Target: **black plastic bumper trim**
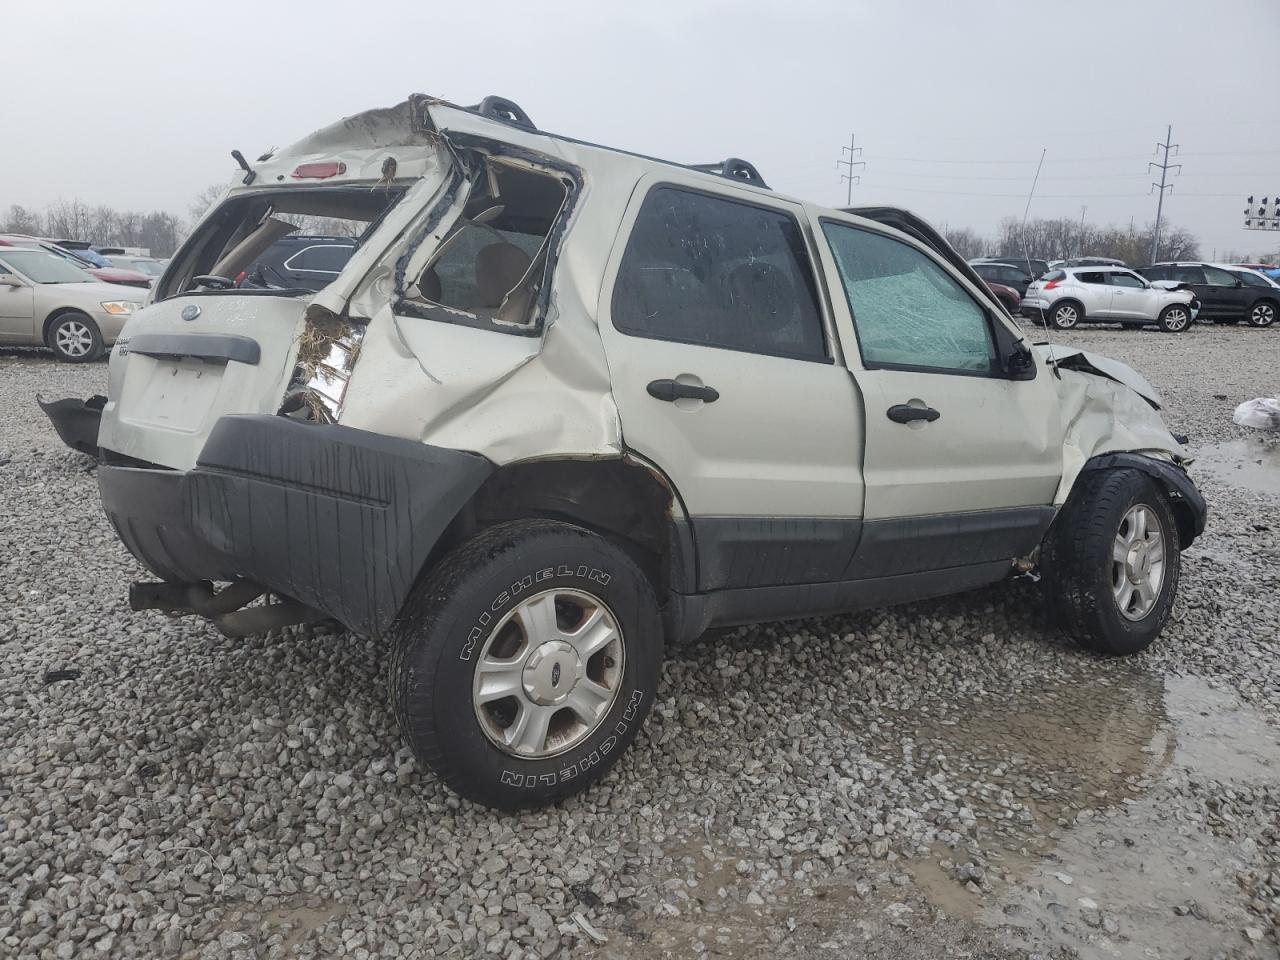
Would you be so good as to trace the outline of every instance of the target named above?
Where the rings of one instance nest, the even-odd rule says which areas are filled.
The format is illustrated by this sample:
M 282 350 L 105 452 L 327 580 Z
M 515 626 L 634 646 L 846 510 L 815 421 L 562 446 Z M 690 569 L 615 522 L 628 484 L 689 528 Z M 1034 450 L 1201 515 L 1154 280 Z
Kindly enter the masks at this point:
M 334 425 L 315 425 L 272 416 L 228 416 L 217 422 L 194 469 L 185 472 L 102 465 L 97 472 L 104 508 L 129 550 L 161 579 L 180 582 L 250 580 L 332 616 L 356 632 L 379 636 L 392 625 L 437 539 L 494 468 L 481 456 Z
M 1162 483 L 1171 497 L 1179 523 L 1180 548 L 1185 549 L 1204 531 L 1207 520 L 1207 503 L 1186 471 L 1174 463 L 1132 452 L 1117 452 L 1092 457 L 1082 469 L 1082 473 L 1102 469 L 1129 467 L 1145 473 Z
M 37 403 L 48 417 L 62 441 L 73 449 L 93 457 L 98 456 L 98 436 L 102 412 L 107 401 L 105 396 L 96 395 L 84 400 L 69 398 L 46 402 L 37 397 Z

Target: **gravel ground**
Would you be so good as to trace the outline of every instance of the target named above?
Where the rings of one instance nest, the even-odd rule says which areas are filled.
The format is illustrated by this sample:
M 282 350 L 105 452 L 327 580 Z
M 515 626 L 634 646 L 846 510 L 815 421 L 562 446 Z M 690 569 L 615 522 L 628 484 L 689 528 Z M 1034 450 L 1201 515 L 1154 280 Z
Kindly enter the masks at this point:
M 106 366 L 62 367 L 41 353 L 0 350 L 0 591 L 7 612 L 0 625 L 0 956 L 24 957 L 580 957 L 1277 957 L 1280 953 L 1280 669 L 1280 465 L 1275 448 L 1229 421 L 1238 400 L 1275 393 L 1280 331 L 1200 327 L 1182 336 L 1100 329 L 1057 337 L 1135 364 L 1166 394 L 1168 421 L 1206 455 L 1196 474 L 1213 510 L 1208 534 L 1186 555 L 1177 619 L 1149 653 L 1121 662 L 1081 654 L 1043 624 L 1037 588 L 1027 582 L 881 612 L 740 629 L 670 653 L 656 707 L 639 740 L 600 787 L 557 808 L 506 817 L 455 799 L 401 747 L 386 698 L 383 648 L 345 633 L 307 630 L 232 642 L 200 622 L 127 611 L 125 584 L 144 575 L 102 519 L 89 461 L 62 448 L 32 399 L 101 392 Z M 608 939 L 595 945 L 574 914 Z

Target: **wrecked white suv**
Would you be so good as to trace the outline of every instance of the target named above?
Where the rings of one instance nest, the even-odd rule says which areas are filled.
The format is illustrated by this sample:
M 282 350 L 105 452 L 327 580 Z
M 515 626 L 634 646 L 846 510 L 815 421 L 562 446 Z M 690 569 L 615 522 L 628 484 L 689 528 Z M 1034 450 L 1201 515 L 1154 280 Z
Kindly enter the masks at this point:
M 746 161 L 687 167 L 538 131 L 516 105 L 493 97 L 470 109 L 417 95 L 399 106 L 347 118 L 243 169 L 179 251 L 112 351 L 106 403 L 49 405 L 63 438 L 97 452 L 102 503 L 123 542 L 159 579 L 131 587 L 132 607 L 206 616 L 231 636 L 328 618 L 390 642 L 392 699 L 404 737 L 452 789 L 488 806 L 511 808 L 555 801 L 597 780 L 635 737 L 655 697 L 664 645 L 723 625 L 830 613 L 956 592 L 1039 571 L 1061 623 L 1091 649 L 1117 654 L 1143 650 L 1166 624 L 1179 579 L 1179 554 L 1203 529 L 1206 505 L 1181 466 L 1185 450 L 1161 420 L 1156 392 L 1128 367 L 1075 350 L 1033 348 L 985 285 L 930 227 L 901 209 L 826 210 L 772 192 Z M 346 219 L 364 227 L 355 254 L 321 291 L 236 287 L 233 278 L 278 238 L 317 217 Z

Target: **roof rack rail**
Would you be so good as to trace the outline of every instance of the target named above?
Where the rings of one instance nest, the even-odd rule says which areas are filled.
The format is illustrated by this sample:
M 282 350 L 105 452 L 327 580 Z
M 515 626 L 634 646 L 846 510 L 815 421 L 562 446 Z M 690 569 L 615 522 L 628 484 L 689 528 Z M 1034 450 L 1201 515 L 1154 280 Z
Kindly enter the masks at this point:
M 720 162 L 707 164 L 691 164 L 690 168 L 730 179 L 738 180 L 765 189 L 770 189 L 753 164 L 745 160 L 734 157 L 730 157 Z
M 537 130 L 536 126 L 525 111 L 513 101 L 493 94 L 485 97 L 479 104 L 464 108 L 484 116 L 532 130 Z

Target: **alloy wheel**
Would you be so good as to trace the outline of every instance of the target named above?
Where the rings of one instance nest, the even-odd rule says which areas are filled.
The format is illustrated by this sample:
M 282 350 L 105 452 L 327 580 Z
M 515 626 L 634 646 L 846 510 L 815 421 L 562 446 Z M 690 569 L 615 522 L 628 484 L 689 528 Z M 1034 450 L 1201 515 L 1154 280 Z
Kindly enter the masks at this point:
M 506 614 L 489 634 L 475 666 L 472 696 L 476 717 L 487 738 L 505 753 L 525 759 L 543 759 L 570 750 L 593 733 L 608 714 L 619 693 L 624 667 L 624 642 L 617 618 L 603 601 L 583 591 L 557 587 L 529 597 Z
M 1122 519 L 1113 542 L 1111 579 L 1114 598 L 1121 615 L 1131 621 L 1141 620 L 1151 613 L 1159 599 L 1164 580 L 1166 555 L 1166 541 L 1157 513 L 1149 506 L 1139 503 L 1131 507 Z
M 85 324 L 77 320 L 70 319 L 62 322 L 55 330 L 54 341 L 58 350 L 68 357 L 77 358 L 85 356 L 93 348 L 93 335 Z
M 1270 304 L 1264 303 L 1260 303 L 1255 305 L 1250 314 L 1249 321 L 1252 325 L 1262 327 L 1271 325 L 1274 321 L 1275 317 L 1275 310 Z
M 1079 314 L 1076 308 L 1068 303 L 1055 309 L 1054 320 L 1056 326 L 1063 329 L 1069 329 L 1074 327 L 1078 322 L 1079 318 Z
M 1189 323 L 1189 314 L 1180 308 L 1173 308 L 1166 313 L 1165 318 L 1165 324 L 1168 329 L 1173 332 L 1177 332 L 1186 328 Z

